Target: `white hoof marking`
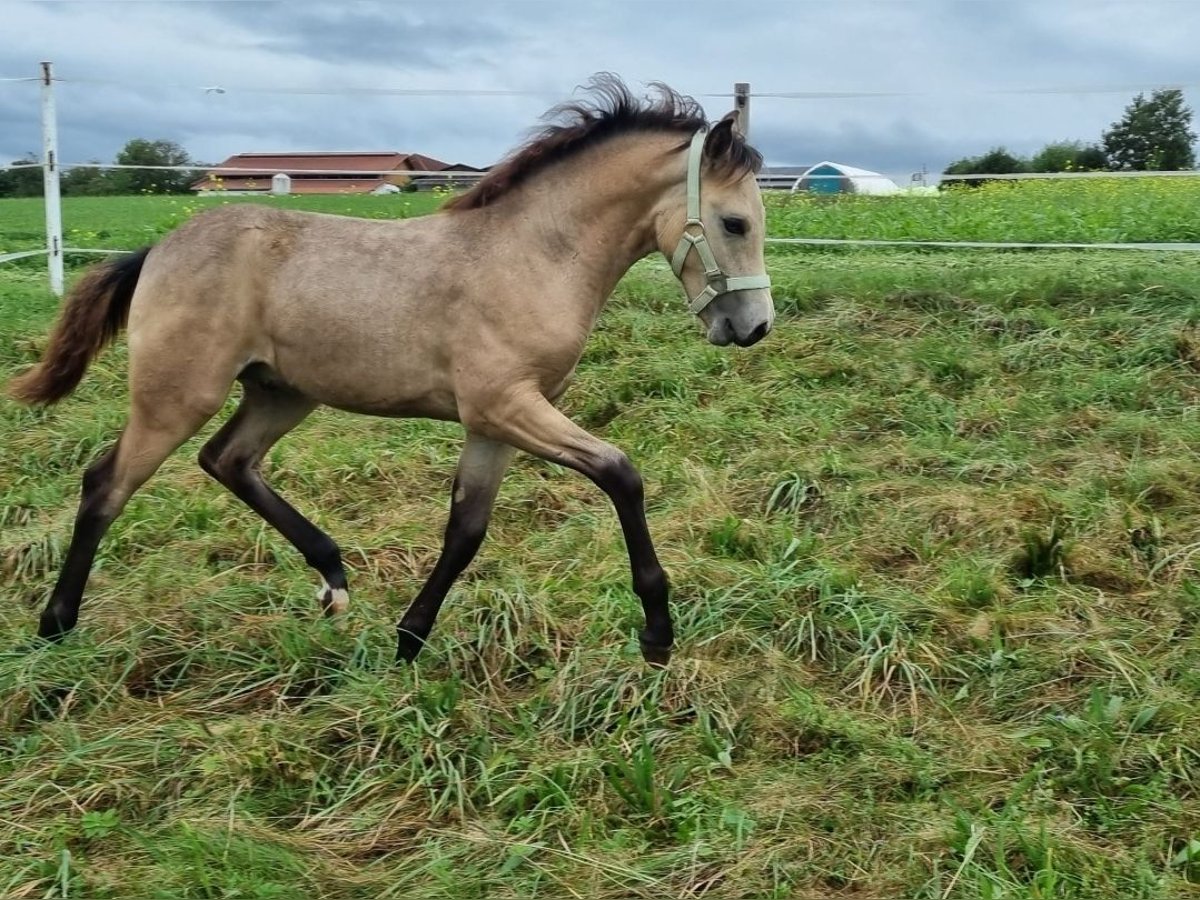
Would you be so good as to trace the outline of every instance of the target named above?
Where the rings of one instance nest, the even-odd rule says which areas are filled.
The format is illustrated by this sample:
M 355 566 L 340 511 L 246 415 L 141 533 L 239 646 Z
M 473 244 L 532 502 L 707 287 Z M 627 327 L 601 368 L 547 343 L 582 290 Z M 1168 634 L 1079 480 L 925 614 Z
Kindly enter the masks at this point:
M 349 606 L 349 595 L 347 590 L 343 588 L 332 589 L 323 579 L 317 591 L 317 598 L 326 608 L 330 614 L 337 615 L 345 613 Z

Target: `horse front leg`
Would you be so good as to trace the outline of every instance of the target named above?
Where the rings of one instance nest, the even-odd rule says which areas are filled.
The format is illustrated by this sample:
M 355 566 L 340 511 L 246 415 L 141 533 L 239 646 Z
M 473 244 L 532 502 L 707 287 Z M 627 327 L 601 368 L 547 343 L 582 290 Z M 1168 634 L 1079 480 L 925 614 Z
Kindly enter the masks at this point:
M 645 516 L 643 482 L 639 472 L 622 451 L 592 435 L 572 422 L 539 392 L 532 389 L 513 393 L 482 417 L 476 427 L 495 439 L 584 474 L 605 492 L 615 507 L 622 529 L 629 557 L 634 591 L 641 601 L 646 625 L 640 636 L 641 651 L 647 662 L 655 666 L 665 666 L 669 661 L 674 639 L 672 622 L 668 606 L 669 581 L 653 546 Z

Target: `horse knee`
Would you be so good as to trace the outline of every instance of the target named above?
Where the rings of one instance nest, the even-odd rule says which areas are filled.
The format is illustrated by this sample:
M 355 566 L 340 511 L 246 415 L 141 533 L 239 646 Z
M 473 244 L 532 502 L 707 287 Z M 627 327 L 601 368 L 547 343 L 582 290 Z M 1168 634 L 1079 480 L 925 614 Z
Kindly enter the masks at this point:
M 634 590 L 638 597 L 644 601 L 653 602 L 665 602 L 670 592 L 670 582 L 666 572 L 659 563 L 655 565 L 635 568 L 633 572 L 633 582 Z

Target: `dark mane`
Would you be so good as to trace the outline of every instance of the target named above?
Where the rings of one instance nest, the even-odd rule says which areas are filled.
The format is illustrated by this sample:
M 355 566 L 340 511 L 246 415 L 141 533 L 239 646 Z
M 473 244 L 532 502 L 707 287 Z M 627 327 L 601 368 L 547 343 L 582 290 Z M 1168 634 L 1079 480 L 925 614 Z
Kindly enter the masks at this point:
M 660 83 L 653 83 L 654 96 L 639 100 L 616 75 L 604 73 L 593 77 L 588 86 L 589 97 L 555 106 L 543 117 L 552 121 L 503 160 L 469 190 L 445 203 L 444 210 L 469 210 L 488 206 L 549 166 L 615 136 L 640 131 L 672 131 L 688 137 L 708 124 L 699 102 Z M 720 160 L 707 160 L 722 175 L 734 176 L 758 171 L 762 164 L 762 156 L 737 135 Z

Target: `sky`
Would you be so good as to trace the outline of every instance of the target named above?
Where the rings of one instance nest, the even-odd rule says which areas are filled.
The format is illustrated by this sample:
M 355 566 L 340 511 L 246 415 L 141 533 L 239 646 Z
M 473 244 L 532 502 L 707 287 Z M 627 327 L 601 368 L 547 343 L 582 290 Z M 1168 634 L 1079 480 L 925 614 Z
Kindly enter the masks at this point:
M 1096 140 L 1140 88 L 1183 84 L 1190 104 L 1200 97 L 1200 2 L 1038 0 L 826 0 L 822 2 L 699 0 L 426 0 L 422 2 L 0 2 L 0 78 L 36 74 L 41 59 L 54 62 L 62 161 L 110 160 L 133 137 L 176 140 L 198 160 L 212 163 L 238 152 L 296 150 L 400 150 L 476 165 L 493 164 L 522 139 L 551 105 L 570 98 L 595 71 L 614 71 L 639 92 L 655 80 L 697 97 L 714 120 L 733 107 L 730 95 L 737 80 L 751 83 L 751 139 L 771 164 L 807 164 L 829 159 L 907 179 L 916 170 L 939 171 L 952 160 L 1000 145 L 1024 154 L 1054 140 Z M 0 162 L 40 149 L 38 85 L 0 80 Z M 531 91 L 535 96 L 404 96 L 368 93 L 376 89 Z M 788 100 L 755 95 L 790 92 L 900 93 L 904 96 Z M 357 94 L 304 93 L 355 88 Z M 1070 89 L 1077 93 L 1000 93 Z

